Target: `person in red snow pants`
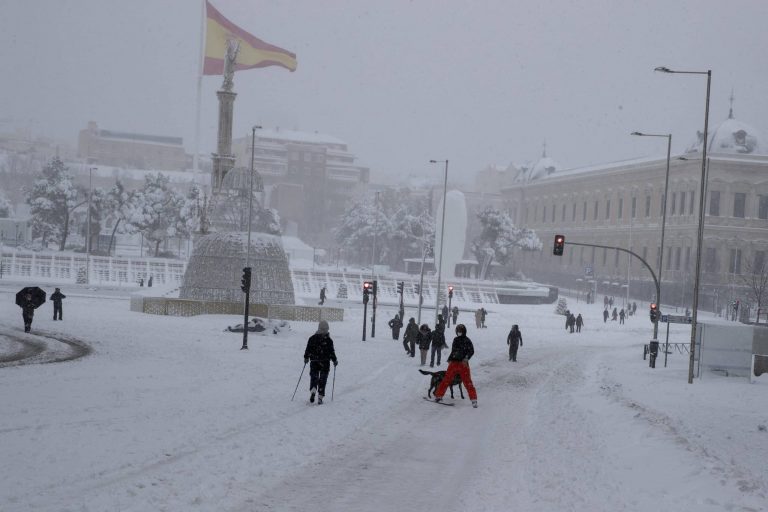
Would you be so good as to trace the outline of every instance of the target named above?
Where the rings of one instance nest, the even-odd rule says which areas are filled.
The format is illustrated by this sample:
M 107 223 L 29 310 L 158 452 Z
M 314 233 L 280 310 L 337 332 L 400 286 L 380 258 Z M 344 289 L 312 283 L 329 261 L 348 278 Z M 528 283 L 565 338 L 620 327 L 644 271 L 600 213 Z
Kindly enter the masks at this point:
M 451 352 L 448 358 L 448 365 L 445 376 L 440 383 L 435 392 L 435 400 L 439 402 L 457 373 L 460 377 L 468 393 L 474 407 L 477 407 L 477 393 L 472 381 L 468 362 L 474 353 L 474 348 L 472 342 L 466 335 L 466 328 L 464 324 L 460 324 L 455 327 L 456 336 L 452 343 Z

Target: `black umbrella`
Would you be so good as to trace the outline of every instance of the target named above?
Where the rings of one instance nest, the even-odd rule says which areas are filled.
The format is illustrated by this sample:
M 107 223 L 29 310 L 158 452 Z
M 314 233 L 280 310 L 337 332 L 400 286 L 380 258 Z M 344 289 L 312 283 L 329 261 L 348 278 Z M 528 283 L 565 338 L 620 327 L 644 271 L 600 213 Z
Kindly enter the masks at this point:
M 36 287 L 26 287 L 19 291 L 16 295 L 16 304 L 22 307 L 26 300 L 26 295 L 31 295 L 31 301 L 36 309 L 46 301 L 46 292 L 40 288 L 35 286 Z

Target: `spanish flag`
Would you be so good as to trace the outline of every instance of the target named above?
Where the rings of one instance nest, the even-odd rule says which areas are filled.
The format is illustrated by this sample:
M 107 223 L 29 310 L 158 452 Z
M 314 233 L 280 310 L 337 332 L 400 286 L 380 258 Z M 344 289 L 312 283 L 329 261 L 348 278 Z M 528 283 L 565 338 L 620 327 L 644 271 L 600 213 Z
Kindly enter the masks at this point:
M 281 66 L 292 72 L 297 68 L 297 62 L 295 54 L 267 43 L 248 33 L 231 22 L 206 0 L 206 39 L 203 69 L 203 75 L 222 75 L 224 70 L 224 58 L 227 46 L 227 40 L 238 40 L 240 44 L 235 70 L 240 70 L 272 66 Z

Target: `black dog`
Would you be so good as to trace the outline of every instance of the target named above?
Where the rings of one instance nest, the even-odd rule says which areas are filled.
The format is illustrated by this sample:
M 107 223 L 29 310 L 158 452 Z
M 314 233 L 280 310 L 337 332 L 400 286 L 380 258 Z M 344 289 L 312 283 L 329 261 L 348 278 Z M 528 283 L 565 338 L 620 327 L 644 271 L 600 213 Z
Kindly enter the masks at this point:
M 430 386 L 428 390 L 428 396 L 432 398 L 432 391 L 436 390 L 445 376 L 446 372 L 442 371 L 432 372 L 419 369 L 420 373 L 431 376 Z M 456 374 L 453 380 L 450 384 L 450 388 L 451 398 L 454 398 L 453 387 L 454 385 L 458 385 L 460 393 L 462 399 L 464 399 L 460 375 Z

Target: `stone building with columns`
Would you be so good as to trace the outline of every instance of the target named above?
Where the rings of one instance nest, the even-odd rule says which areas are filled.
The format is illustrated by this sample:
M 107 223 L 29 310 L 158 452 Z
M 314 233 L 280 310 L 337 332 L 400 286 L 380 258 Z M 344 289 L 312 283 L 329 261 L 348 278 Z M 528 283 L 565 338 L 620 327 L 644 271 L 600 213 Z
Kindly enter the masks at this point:
M 568 241 L 625 248 L 637 253 L 659 274 L 659 260 L 662 259 L 661 280 L 662 305 L 691 307 L 699 217 L 702 136 L 701 132 L 683 154 L 672 154 L 670 161 L 663 257 L 660 252 L 667 158 L 645 158 L 570 169 L 564 168 L 545 155 L 527 170 L 509 169 L 511 184 L 502 187 L 503 202 L 516 224 L 535 229 L 545 248 L 540 252 L 518 252 L 515 268 L 535 280 L 563 287 L 586 290 L 596 284 L 599 297 L 605 294 L 625 297 L 629 285 L 631 296 L 639 300 L 654 301 L 655 289 L 648 271 L 636 260 L 630 262 L 627 254 L 616 250 L 568 245 Z M 707 149 L 708 165 L 703 252 L 701 261 L 700 308 L 718 311 L 732 300 L 749 301 L 748 284 L 755 273 L 766 275 L 768 269 L 768 144 L 754 128 L 735 119 L 731 110 L 729 118 L 711 128 Z M 552 247 L 555 233 L 566 237 L 564 256 L 553 256 Z

